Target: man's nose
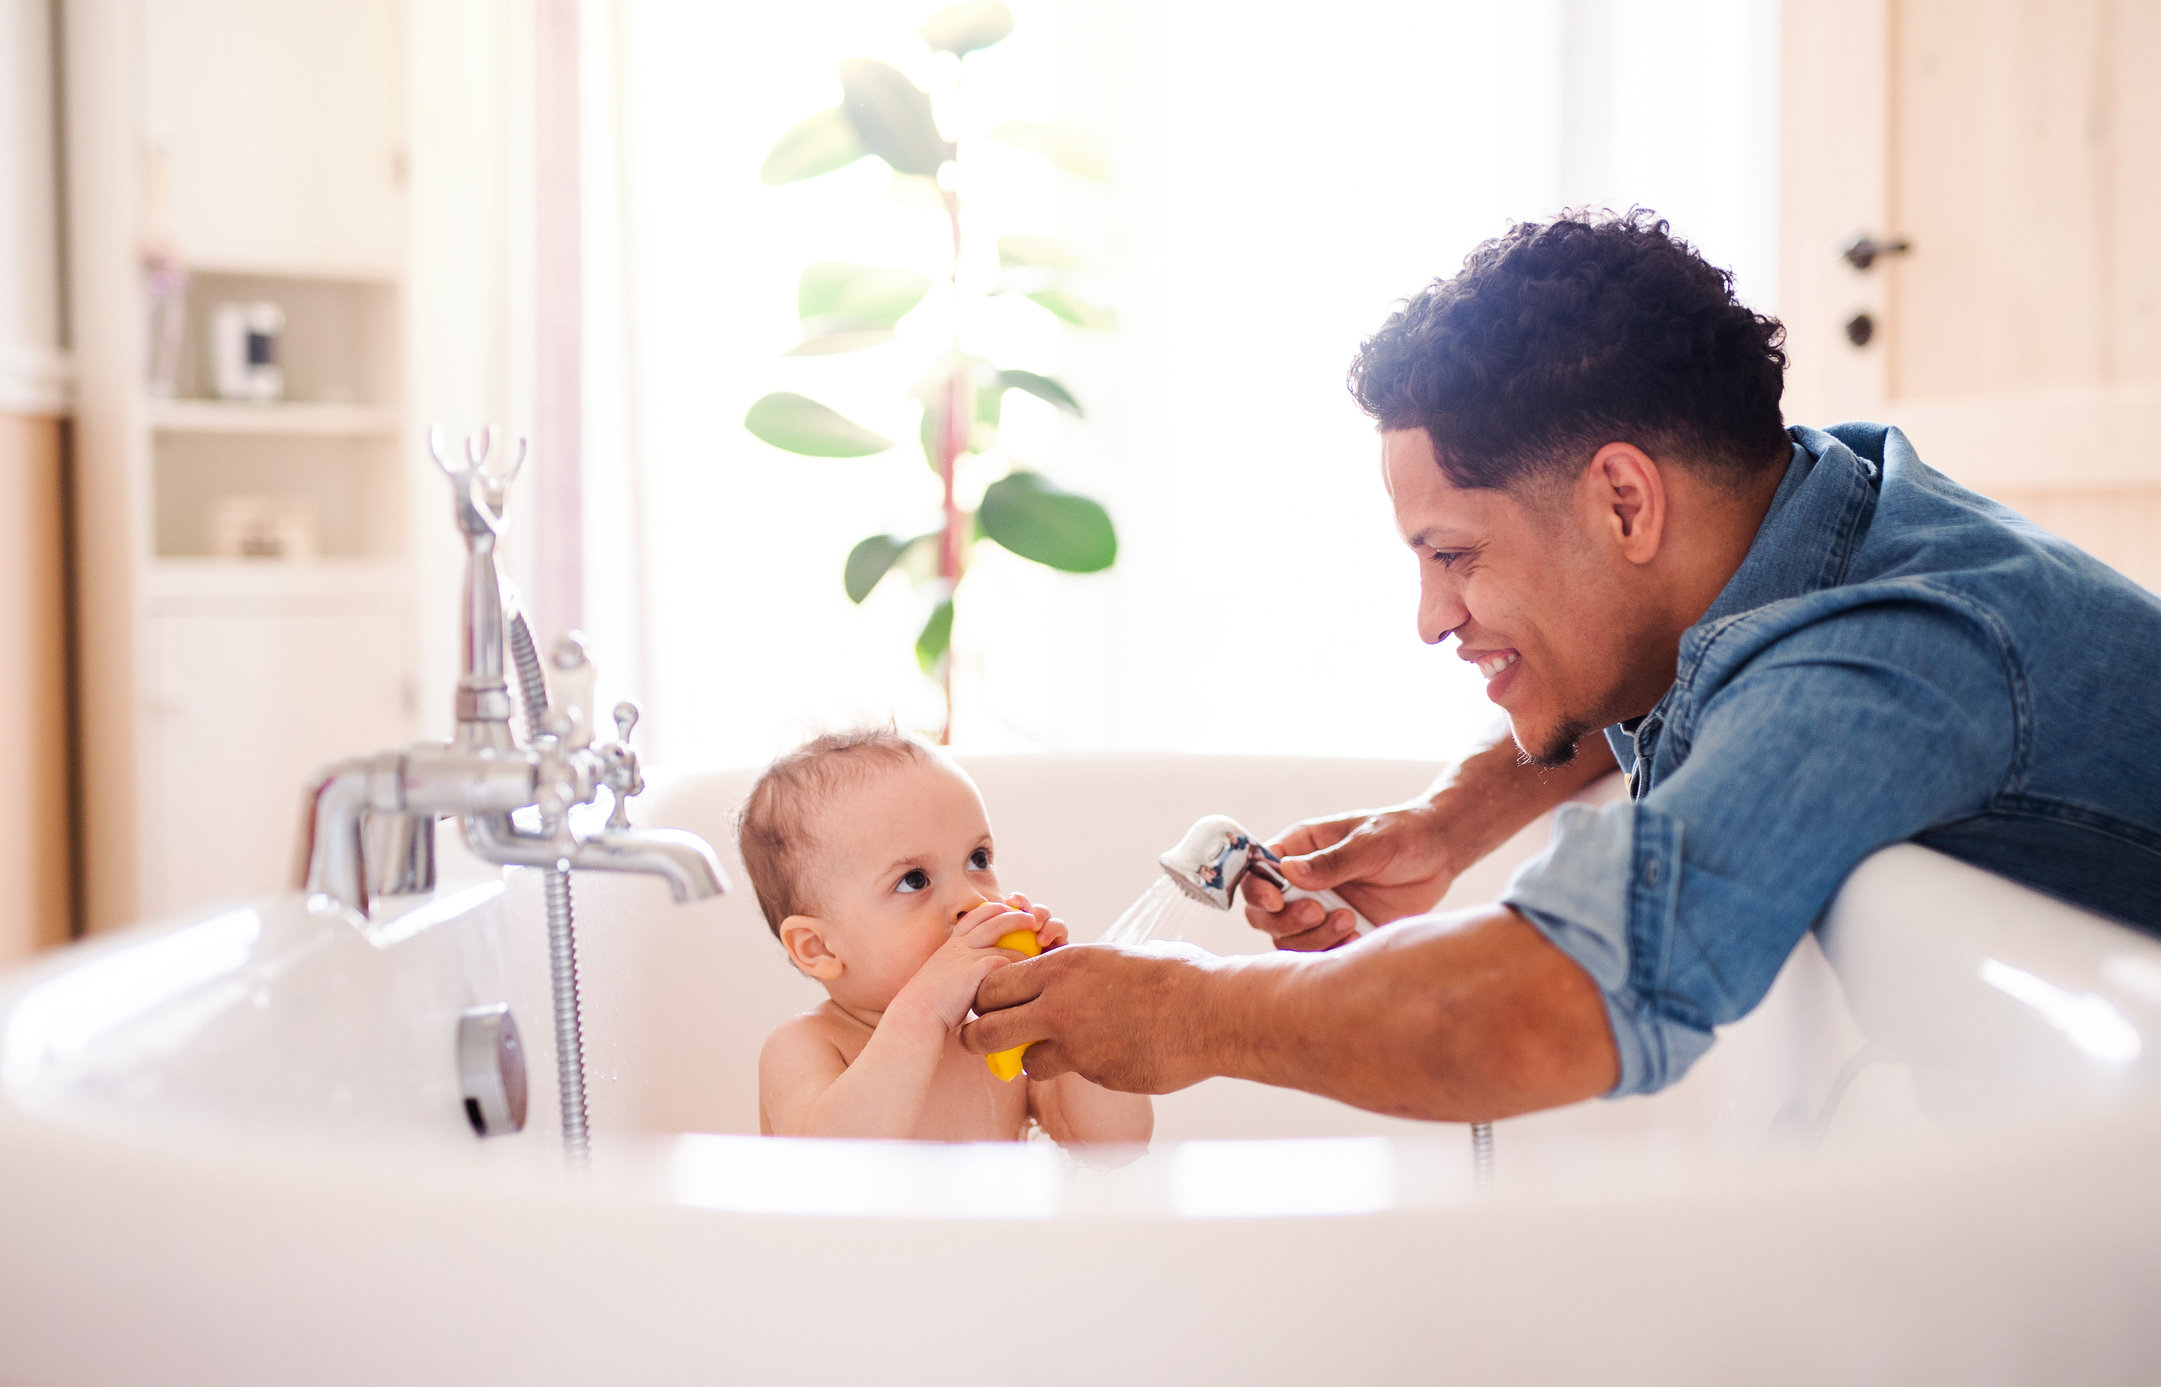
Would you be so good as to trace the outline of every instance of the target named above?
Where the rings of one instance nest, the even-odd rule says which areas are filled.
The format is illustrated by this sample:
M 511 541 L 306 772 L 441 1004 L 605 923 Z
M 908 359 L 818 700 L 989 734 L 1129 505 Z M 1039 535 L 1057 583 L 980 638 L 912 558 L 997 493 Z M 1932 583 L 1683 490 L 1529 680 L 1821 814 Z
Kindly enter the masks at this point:
M 1427 644 L 1439 644 L 1451 632 L 1468 620 L 1469 614 L 1454 585 L 1437 576 L 1429 576 L 1422 584 L 1417 620 L 1420 639 Z

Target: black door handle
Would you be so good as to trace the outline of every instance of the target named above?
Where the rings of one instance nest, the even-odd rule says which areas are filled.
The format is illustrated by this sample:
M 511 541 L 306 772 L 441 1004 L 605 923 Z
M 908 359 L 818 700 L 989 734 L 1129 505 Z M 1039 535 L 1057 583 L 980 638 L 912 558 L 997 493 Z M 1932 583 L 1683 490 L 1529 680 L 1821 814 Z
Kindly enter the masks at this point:
M 1907 253 L 1911 248 L 1910 242 L 1904 238 L 1889 242 L 1879 242 L 1865 232 L 1856 236 L 1841 248 L 1839 255 L 1858 271 L 1867 271 L 1879 257 Z

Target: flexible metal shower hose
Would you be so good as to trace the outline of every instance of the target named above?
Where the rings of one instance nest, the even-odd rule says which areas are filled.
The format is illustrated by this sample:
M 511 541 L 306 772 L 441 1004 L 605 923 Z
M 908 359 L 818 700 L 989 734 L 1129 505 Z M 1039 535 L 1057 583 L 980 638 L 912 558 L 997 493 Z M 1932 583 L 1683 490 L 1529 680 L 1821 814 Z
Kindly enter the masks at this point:
M 1474 1123 L 1471 1128 L 1475 1186 L 1482 1194 L 1490 1187 L 1493 1176 L 1494 1158 L 1492 1127 L 1489 1122 Z
M 554 868 L 542 870 L 547 918 L 562 1134 L 567 1169 L 581 1177 L 589 1170 L 590 1158 L 582 1047 L 582 1031 L 573 912 L 568 871 Z M 513 615 L 508 633 L 521 689 L 529 740 L 536 740 L 542 732 L 548 704 L 545 681 L 530 629 L 522 613 Z

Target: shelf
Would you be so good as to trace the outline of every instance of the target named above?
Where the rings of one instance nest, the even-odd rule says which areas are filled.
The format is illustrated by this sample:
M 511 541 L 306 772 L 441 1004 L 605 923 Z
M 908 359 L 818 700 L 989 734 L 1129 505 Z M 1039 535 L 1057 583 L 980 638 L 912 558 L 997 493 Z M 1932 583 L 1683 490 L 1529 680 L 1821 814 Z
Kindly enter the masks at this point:
M 402 429 L 402 420 L 396 411 L 373 406 L 311 403 L 251 403 L 196 399 L 151 400 L 148 413 L 153 430 L 163 433 L 220 434 L 331 437 L 395 437 Z
M 180 262 L 191 275 L 218 278 L 278 279 L 396 287 L 402 281 L 402 269 L 396 265 L 375 263 L 289 260 L 224 259 L 183 254 Z
M 404 558 L 385 556 L 323 558 L 309 561 L 238 560 L 201 557 L 159 557 L 149 565 L 146 578 L 147 596 L 154 600 L 289 597 L 402 597 L 410 591 L 408 567 Z

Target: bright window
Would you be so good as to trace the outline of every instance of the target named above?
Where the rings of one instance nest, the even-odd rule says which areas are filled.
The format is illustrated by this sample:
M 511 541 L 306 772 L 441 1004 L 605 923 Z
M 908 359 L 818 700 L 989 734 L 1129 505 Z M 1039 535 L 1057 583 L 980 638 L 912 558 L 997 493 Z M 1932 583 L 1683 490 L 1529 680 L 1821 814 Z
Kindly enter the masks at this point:
M 1115 181 L 1102 191 L 997 146 L 964 146 L 977 253 L 999 232 L 1057 232 L 1089 256 L 1122 320 L 1112 335 L 1083 335 L 1012 299 L 965 322 L 972 349 L 1004 364 L 1059 374 L 1089 407 L 1081 423 L 1014 395 L 1003 437 L 1016 456 L 1110 506 L 1122 540 L 1118 565 L 1100 576 L 1063 576 L 999 555 L 979 566 L 960 598 L 957 741 L 962 747 L 1137 748 L 1446 758 L 1494 724 L 1475 673 L 1414 635 L 1415 562 L 1395 536 L 1379 484 L 1375 435 L 1342 386 L 1352 349 L 1403 298 L 1509 222 L 1577 201 L 1656 206 L 1767 306 L 1775 268 L 1775 6 L 1768 0 L 1288 5 L 1013 0 L 1016 36 L 969 61 L 963 138 L 997 118 L 1061 119 L 1091 130 L 1107 147 Z M 589 467 L 619 455 L 636 478 L 637 505 L 590 538 L 599 630 L 643 595 L 641 676 L 656 756 L 674 767 L 759 760 L 821 723 L 897 713 L 906 725 L 934 725 L 937 699 L 909 650 L 926 606 L 896 581 L 856 608 L 841 590 L 841 559 L 865 535 L 933 524 L 937 495 L 904 392 L 946 340 L 945 309 L 927 303 L 894 343 L 854 355 L 790 359 L 797 272 L 813 259 L 891 263 L 942 274 L 943 218 L 892 202 L 875 160 L 788 188 L 760 186 L 758 164 L 783 129 L 838 100 L 837 62 L 861 54 L 930 74 L 912 31 L 936 5 L 860 0 L 756 7 L 632 0 L 618 14 L 614 68 L 620 231 L 622 409 L 593 411 L 611 437 L 588 444 Z M 766 447 L 740 427 L 750 401 L 777 388 L 813 395 L 903 443 L 887 455 L 857 460 L 804 459 Z

